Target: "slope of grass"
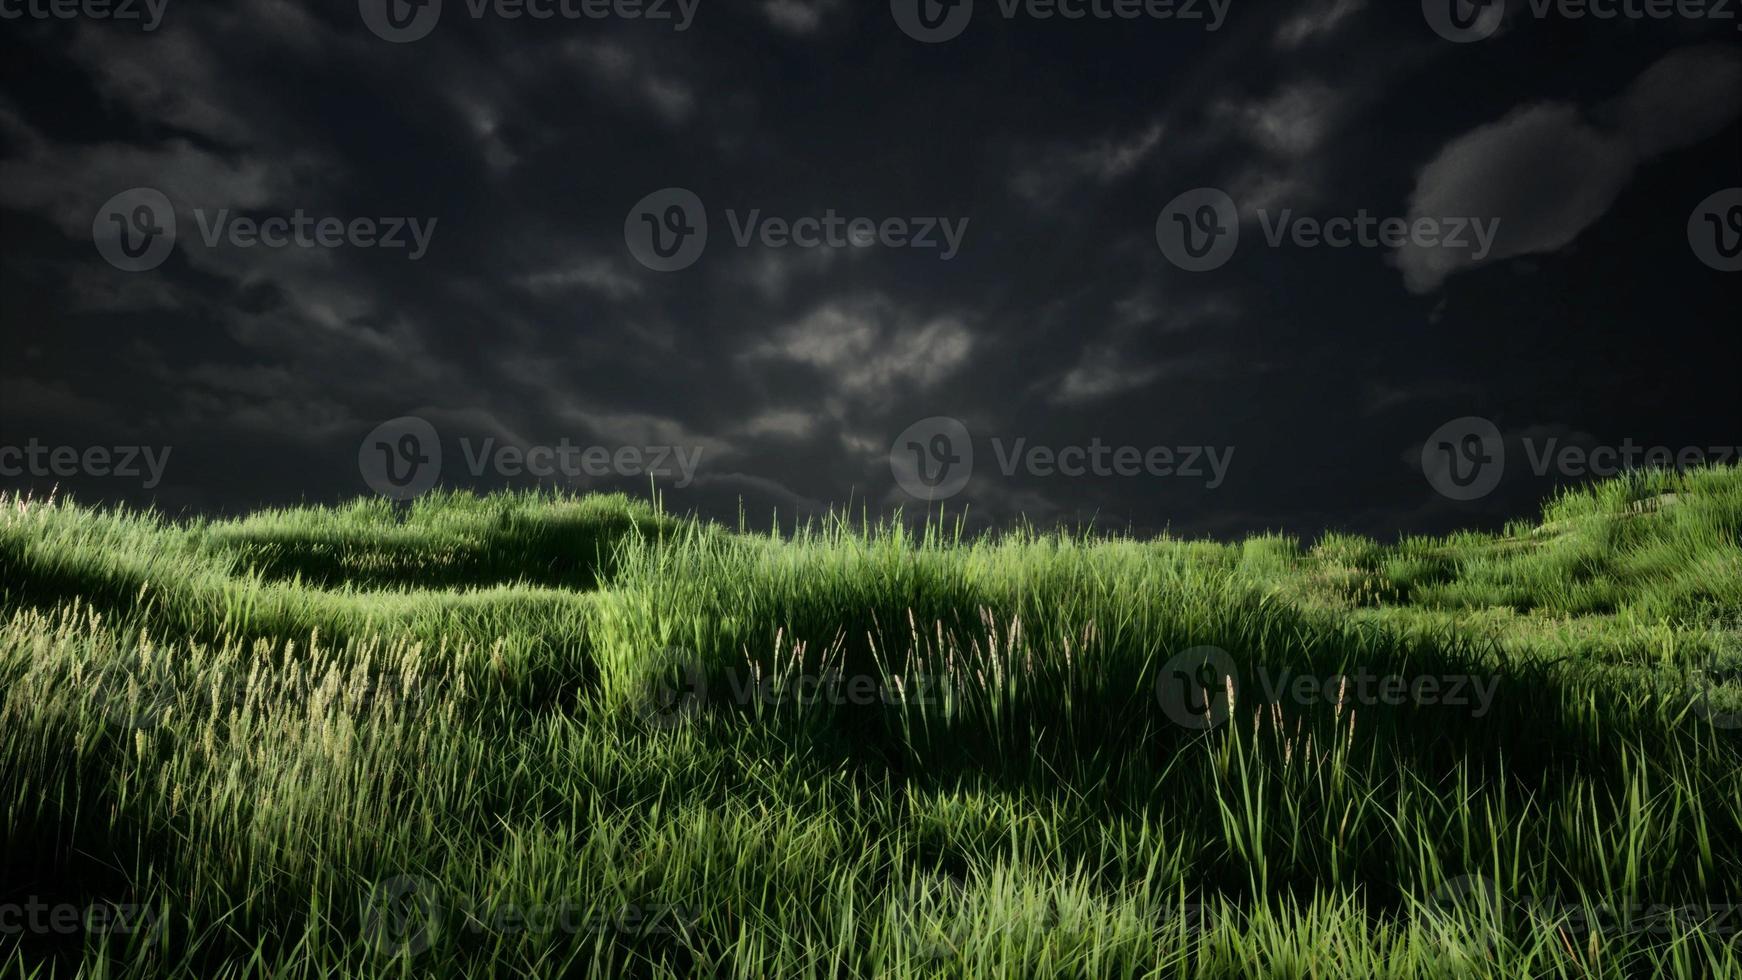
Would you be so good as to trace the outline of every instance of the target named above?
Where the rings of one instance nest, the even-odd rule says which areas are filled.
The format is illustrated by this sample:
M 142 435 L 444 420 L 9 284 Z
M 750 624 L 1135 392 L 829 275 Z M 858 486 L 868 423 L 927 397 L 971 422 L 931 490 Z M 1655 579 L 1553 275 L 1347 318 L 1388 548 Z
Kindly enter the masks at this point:
M 1031 532 L 965 539 L 956 527 L 827 522 L 778 537 L 737 534 L 620 498 L 435 494 L 402 512 L 378 501 L 188 523 L 51 501 L 0 501 L 0 847 L 0 965 L 21 976 L 1125 977 L 1700 977 L 1742 974 L 1742 702 L 1731 674 L 1742 610 L 1742 470 L 1638 475 L 1551 500 L 1539 526 L 1388 544 L 1347 536 L 1222 544 Z M 1192 689 L 1209 648 L 1232 673 Z M 1417 693 L 1393 698 L 1373 682 L 1394 677 Z

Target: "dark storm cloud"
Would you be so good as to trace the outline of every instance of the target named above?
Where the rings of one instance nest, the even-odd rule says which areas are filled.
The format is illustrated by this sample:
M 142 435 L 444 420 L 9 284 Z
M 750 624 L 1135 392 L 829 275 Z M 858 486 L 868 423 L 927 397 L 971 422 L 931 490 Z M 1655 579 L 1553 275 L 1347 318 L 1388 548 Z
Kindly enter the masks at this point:
M 1687 210 L 1736 175 L 1735 49 L 1679 24 L 1583 33 L 1577 68 L 1541 62 L 1566 25 L 1513 23 L 1484 50 L 1440 42 L 1415 11 L 1348 0 L 1234 5 L 1220 31 L 1171 22 L 1003 20 L 988 3 L 958 40 L 925 46 L 901 34 L 886 5 L 800 0 L 700 6 L 687 30 L 643 21 L 517 21 L 450 11 L 425 39 L 394 45 L 372 36 L 353 7 L 250 0 L 213 9 L 172 3 L 149 35 L 98 23 L 8 24 L 0 128 L 8 361 L 0 367 L 0 444 L 39 436 L 73 444 L 144 438 L 178 447 L 157 500 L 172 507 L 230 508 L 366 492 L 356 464 L 362 436 L 387 418 L 417 414 L 444 436 L 446 482 L 494 487 L 528 478 L 467 471 L 457 441 L 527 450 L 556 444 L 690 446 L 702 453 L 695 481 L 667 501 L 724 517 L 809 514 L 849 501 L 923 509 L 894 482 L 888 456 L 896 434 L 931 415 L 961 419 L 977 442 L 975 473 L 958 499 L 981 520 L 1052 519 L 1224 533 L 1260 528 L 1429 526 L 1502 515 L 1538 494 L 1524 483 L 1472 510 L 1441 501 L 1398 455 L 1448 418 L 1474 413 L 1654 432 L 1715 415 L 1712 401 L 1617 405 L 1639 376 L 1583 354 L 1547 370 L 1532 357 L 1630 329 L 1614 316 L 1675 316 L 1638 372 L 1726 343 L 1712 326 L 1736 295 L 1687 254 Z M 1508 236 L 1484 268 L 1447 253 L 1305 250 L 1263 245 L 1258 213 L 1410 215 L 1449 208 L 1504 214 Z M 997 446 L 1237 447 L 1226 482 L 1001 471 Z M 423 222 L 428 254 L 374 247 L 261 248 L 203 235 L 216 216 L 259 220 L 295 214 Z M 1156 248 L 1156 214 L 1183 190 L 1220 187 L 1237 201 L 1247 234 L 1235 259 L 1214 273 L 1183 273 Z M 174 204 L 178 243 L 160 269 L 130 274 L 103 262 L 90 239 L 102 203 L 132 187 L 156 187 Z M 665 186 L 694 191 L 710 219 L 706 252 L 688 269 L 656 273 L 635 259 L 623 236 L 632 205 Z M 774 246 L 761 231 L 826 215 L 959 224 L 959 248 Z M 1573 255 L 1591 236 L 1631 244 L 1587 269 Z M 73 481 L 80 494 L 148 499 L 130 487 Z M 647 481 L 579 475 L 555 481 L 643 490 Z M 1636 302 L 1632 282 L 1649 282 L 1665 297 Z

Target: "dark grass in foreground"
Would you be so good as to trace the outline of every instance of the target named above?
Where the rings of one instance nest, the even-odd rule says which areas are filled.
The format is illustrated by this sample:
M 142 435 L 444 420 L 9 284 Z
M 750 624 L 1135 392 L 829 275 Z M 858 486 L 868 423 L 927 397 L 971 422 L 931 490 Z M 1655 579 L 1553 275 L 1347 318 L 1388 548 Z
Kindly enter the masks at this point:
M 1551 501 L 1541 523 L 1441 539 L 1257 538 L 1238 545 L 1031 534 L 964 540 L 946 526 L 918 533 L 838 522 L 776 539 L 675 519 L 622 498 L 433 495 L 401 518 L 385 503 L 263 513 L 242 521 L 182 523 L 49 501 L 0 502 L 0 844 L 0 961 L 9 976 L 440 976 L 444 975 L 826 977 L 1704 977 L 1742 974 L 1742 470 L 1640 474 Z M 1209 648 L 1225 651 L 1235 678 L 1206 692 L 1189 683 Z M 1338 679 L 1403 678 L 1415 693 L 1395 699 Z

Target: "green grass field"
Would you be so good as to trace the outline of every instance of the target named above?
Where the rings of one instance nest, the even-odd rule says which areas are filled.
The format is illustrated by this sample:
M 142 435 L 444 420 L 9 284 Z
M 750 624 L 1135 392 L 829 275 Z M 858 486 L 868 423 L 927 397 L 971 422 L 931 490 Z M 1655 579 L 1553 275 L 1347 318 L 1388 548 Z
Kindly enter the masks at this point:
M 844 519 L 768 537 L 677 518 L 623 497 L 432 494 L 402 513 L 383 502 L 263 512 L 237 521 L 178 521 L 51 500 L 0 499 L 0 962 L 8 976 L 1057 977 L 1742 977 L 1742 469 L 1639 474 L 1563 495 L 1505 533 L 1395 540 L 1256 538 L 1237 544 L 1033 532 L 969 538 L 941 519 L 922 532 Z

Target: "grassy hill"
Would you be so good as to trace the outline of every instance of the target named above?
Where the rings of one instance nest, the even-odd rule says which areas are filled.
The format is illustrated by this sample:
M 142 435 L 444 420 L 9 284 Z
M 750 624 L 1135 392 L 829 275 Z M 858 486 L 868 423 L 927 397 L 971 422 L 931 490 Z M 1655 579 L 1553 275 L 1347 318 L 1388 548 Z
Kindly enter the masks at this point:
M 1742 469 L 1640 474 L 1564 495 L 1506 533 L 1397 540 L 1256 538 L 1237 544 L 1031 532 L 969 538 L 945 522 L 917 531 L 842 518 L 773 538 L 678 518 L 624 497 L 432 494 L 402 513 L 380 500 L 187 523 L 52 500 L 0 499 L 0 965 L 19 976 L 497 975 L 807 977 L 1702 977 L 1742 972 Z

